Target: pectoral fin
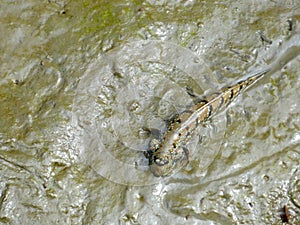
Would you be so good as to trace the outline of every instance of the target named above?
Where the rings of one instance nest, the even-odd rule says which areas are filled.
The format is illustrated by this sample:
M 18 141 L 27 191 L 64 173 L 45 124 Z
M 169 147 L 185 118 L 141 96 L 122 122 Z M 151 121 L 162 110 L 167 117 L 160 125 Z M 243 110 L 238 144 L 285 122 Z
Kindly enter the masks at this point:
M 186 164 L 186 166 L 189 162 L 190 158 L 190 154 L 188 149 L 184 146 L 182 148 L 184 152 Z
M 160 130 L 155 128 L 151 128 L 143 127 L 142 129 L 149 134 L 152 138 L 159 139 L 162 137 L 162 134 Z

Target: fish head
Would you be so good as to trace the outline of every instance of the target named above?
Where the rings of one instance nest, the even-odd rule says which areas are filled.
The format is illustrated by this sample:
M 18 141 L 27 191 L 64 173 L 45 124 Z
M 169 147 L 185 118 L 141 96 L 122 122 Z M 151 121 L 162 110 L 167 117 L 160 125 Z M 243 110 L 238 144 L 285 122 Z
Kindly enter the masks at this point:
M 185 149 L 179 146 L 175 148 L 171 145 L 162 145 L 158 142 L 153 145 L 151 145 L 149 152 L 148 150 L 150 171 L 152 172 L 154 176 L 161 177 L 165 177 L 170 175 L 181 168 L 187 163 L 188 159 Z

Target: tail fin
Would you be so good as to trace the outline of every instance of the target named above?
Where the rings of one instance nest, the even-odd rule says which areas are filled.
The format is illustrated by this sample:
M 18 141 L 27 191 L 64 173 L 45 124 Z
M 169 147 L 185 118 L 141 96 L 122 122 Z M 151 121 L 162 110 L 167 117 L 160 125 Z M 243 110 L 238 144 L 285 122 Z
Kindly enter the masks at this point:
M 269 68 L 264 70 L 263 70 L 252 75 L 251 75 L 246 79 L 245 80 L 247 84 L 247 87 L 246 88 L 250 86 L 260 79 L 261 78 L 272 69 Z

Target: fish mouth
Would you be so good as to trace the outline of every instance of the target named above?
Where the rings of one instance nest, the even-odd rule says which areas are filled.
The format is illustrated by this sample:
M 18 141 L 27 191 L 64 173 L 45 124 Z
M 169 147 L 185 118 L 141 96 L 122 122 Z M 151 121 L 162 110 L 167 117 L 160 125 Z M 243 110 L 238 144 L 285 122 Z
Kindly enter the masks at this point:
M 154 176 L 159 177 L 164 177 L 169 175 L 172 171 L 173 166 L 169 160 L 160 157 L 154 156 L 153 156 L 149 158 L 149 164 L 150 170 Z
M 170 175 L 172 171 L 172 167 L 169 167 L 169 165 L 165 166 L 160 166 L 154 163 L 149 165 L 150 166 L 150 170 L 155 177 L 165 177 Z
M 166 177 L 171 175 L 180 170 L 186 164 L 188 160 L 188 156 L 186 155 L 186 151 L 182 148 L 176 150 L 178 150 L 178 155 L 174 157 L 173 155 L 163 154 L 159 154 L 151 152 L 148 153 L 150 154 L 149 161 L 149 168 L 152 173 L 155 177 Z

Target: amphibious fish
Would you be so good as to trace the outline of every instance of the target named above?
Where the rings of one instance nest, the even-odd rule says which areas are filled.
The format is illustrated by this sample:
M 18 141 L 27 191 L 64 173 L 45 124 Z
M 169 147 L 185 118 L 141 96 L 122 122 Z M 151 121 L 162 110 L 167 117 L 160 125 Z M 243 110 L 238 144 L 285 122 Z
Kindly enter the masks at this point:
M 206 121 L 217 112 L 226 109 L 228 105 L 234 101 L 240 94 L 265 75 L 271 69 L 265 69 L 265 70 L 258 72 L 251 76 L 231 86 L 222 87 L 220 91 L 214 93 L 207 97 L 204 97 L 195 104 L 182 112 L 173 116 L 167 123 L 167 128 L 163 135 L 153 138 L 150 142 L 148 152 L 150 171 L 157 177 L 170 175 L 175 170 L 179 169 L 188 163 L 189 159 L 189 152 L 186 146 L 187 142 L 191 139 L 193 133 L 200 124 Z

